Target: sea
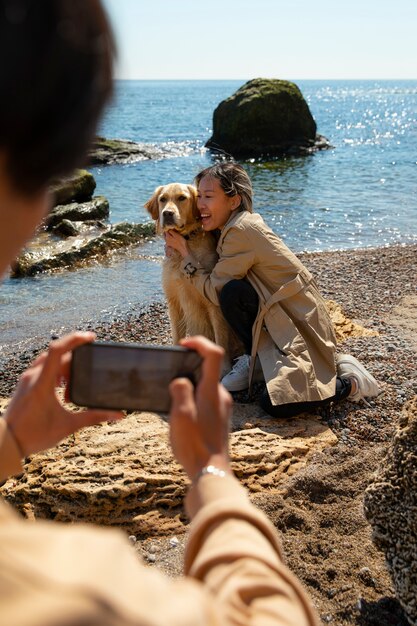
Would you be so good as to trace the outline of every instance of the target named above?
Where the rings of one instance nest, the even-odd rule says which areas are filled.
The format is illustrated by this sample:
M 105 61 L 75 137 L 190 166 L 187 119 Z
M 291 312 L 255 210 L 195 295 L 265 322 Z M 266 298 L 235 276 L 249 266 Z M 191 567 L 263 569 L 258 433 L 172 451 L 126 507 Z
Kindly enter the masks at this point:
M 373 248 L 417 242 L 417 80 L 402 81 L 321 81 L 295 80 L 307 101 L 320 133 L 328 139 L 333 147 L 310 156 L 283 158 L 267 162 L 250 161 L 244 162 L 254 186 L 254 208 L 294 252 Z M 204 144 L 211 135 L 213 111 L 220 102 L 234 93 L 246 81 L 117 81 L 114 98 L 102 121 L 99 134 L 109 138 L 129 139 L 158 147 L 161 158 L 90 168 L 97 182 L 96 193 L 107 197 L 110 203 L 110 222 L 148 222 L 149 217 L 143 205 L 158 185 L 176 181 L 191 183 L 198 171 L 213 162 Z M 21 279 L 4 278 L 0 291 L 0 351 L 3 355 L 49 339 L 53 335 L 97 321 L 105 321 L 163 299 L 160 276 L 163 251 L 161 239 L 155 239 L 85 268 Z

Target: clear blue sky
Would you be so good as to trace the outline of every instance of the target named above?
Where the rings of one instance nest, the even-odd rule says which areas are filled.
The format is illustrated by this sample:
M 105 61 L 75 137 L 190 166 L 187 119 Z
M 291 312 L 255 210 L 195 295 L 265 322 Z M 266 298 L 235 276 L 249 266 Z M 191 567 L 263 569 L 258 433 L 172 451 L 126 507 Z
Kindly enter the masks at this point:
M 417 78 L 417 0 L 210 0 L 206 2 L 197 0 L 103 0 L 112 21 L 118 43 L 119 57 L 116 77 L 127 79 L 246 79 L 258 76 L 287 79 L 350 79 Z

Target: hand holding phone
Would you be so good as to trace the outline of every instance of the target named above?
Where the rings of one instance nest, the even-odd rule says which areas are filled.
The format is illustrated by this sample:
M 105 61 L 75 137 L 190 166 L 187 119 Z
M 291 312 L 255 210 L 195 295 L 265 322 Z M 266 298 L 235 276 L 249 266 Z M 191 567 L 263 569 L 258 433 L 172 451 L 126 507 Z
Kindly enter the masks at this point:
M 104 342 L 95 342 L 81 346 L 73 351 L 69 389 L 69 397 L 72 402 L 81 406 L 110 409 L 118 409 L 160 412 L 165 413 L 169 412 L 171 401 L 169 390 L 169 385 L 174 378 L 187 377 L 195 386 L 199 379 L 202 359 L 195 350 L 179 346 L 155 346 L 151 345 Z
M 219 381 L 224 354 L 224 350 L 201 335 L 181 340 L 181 344 L 189 348 L 197 350 L 203 359 L 201 380 L 195 390 L 187 380 L 175 380 L 169 385 L 173 399 L 170 415 L 170 434 L 172 449 L 177 460 L 184 468 L 191 480 L 195 481 L 204 467 L 211 465 L 230 474 L 228 447 L 229 441 L 229 422 L 232 410 L 232 397 Z M 192 518 L 197 509 L 188 507 L 188 513 Z
M 35 453 L 55 445 L 65 437 L 81 428 L 97 424 L 104 421 L 122 419 L 123 413 L 106 410 L 88 410 L 75 412 L 67 408 L 60 400 L 56 392 L 57 380 L 67 380 L 69 370 L 68 365 L 71 358 L 71 352 L 81 345 L 92 341 L 96 335 L 90 332 L 76 332 L 56 340 L 52 341 L 48 349 L 39 355 L 20 378 L 19 383 L 4 416 L 6 422 L 14 438 L 22 457 Z

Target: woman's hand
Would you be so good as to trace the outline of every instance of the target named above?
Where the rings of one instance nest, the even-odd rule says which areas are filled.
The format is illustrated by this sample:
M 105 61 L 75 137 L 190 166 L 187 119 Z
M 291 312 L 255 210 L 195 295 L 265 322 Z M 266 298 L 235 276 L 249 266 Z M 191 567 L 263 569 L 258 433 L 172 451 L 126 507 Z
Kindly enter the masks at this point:
M 171 443 L 174 454 L 178 461 L 184 468 L 189 477 L 193 479 L 205 467 L 210 464 L 226 471 L 230 471 L 228 450 L 229 432 L 229 423 L 232 407 L 232 397 L 219 382 L 221 369 L 224 353 L 223 349 L 219 347 L 204 337 L 191 337 L 182 340 L 180 345 L 197 350 L 204 359 L 202 367 L 202 376 L 195 391 L 190 381 L 184 378 L 176 379 L 171 383 L 170 388 L 172 399 L 172 406 L 170 414 L 170 427 Z
M 180 255 L 184 258 L 189 255 L 189 251 L 186 239 L 182 235 L 176 231 L 171 229 L 164 233 L 165 241 L 167 247 L 178 251 Z M 168 253 L 167 256 L 171 256 Z
M 83 427 L 93 425 L 105 421 L 112 421 L 122 418 L 123 414 L 119 412 L 100 410 L 69 411 L 59 400 L 56 393 L 56 387 L 63 383 L 68 381 L 71 356 L 70 352 L 77 346 L 93 341 L 95 337 L 94 333 L 88 332 L 76 332 L 51 342 L 48 351 L 42 353 L 21 376 L 16 391 L 4 416 L 23 456 L 29 455 L 52 446 L 70 434 Z

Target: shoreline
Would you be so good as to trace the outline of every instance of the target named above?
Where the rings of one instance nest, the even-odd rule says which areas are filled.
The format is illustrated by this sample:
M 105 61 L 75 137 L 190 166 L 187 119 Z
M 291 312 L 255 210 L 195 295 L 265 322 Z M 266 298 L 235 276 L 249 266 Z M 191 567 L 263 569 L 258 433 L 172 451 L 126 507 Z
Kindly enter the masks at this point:
M 370 248 L 363 248 L 333 251 L 295 253 L 312 273 L 323 296 L 327 299 L 335 300 L 342 308 L 346 316 L 370 329 L 378 331 L 383 330 L 385 326 L 384 316 L 397 301 L 406 296 L 413 296 L 415 292 L 415 276 L 417 276 L 417 243 Z M 109 319 L 91 319 L 72 328 L 66 327 L 61 328 L 63 334 L 72 330 L 94 330 L 100 340 L 123 341 L 156 344 L 171 344 L 171 334 L 167 308 L 164 299 L 159 299 L 152 302 L 130 308 L 117 314 Z M 7 374 L 7 381 L 0 379 L 0 397 L 10 393 L 17 376 L 48 343 L 37 338 L 29 338 L 15 344 L 8 344 L 3 347 L 3 370 L 13 370 L 15 375 Z

